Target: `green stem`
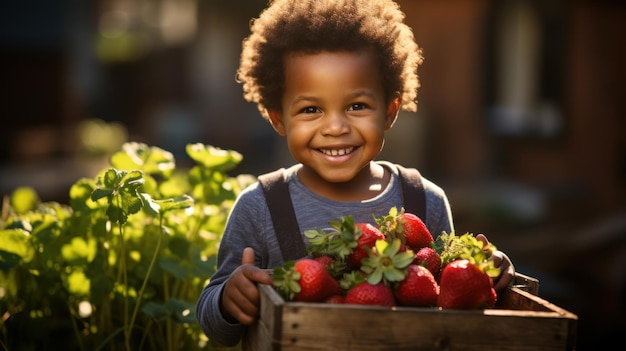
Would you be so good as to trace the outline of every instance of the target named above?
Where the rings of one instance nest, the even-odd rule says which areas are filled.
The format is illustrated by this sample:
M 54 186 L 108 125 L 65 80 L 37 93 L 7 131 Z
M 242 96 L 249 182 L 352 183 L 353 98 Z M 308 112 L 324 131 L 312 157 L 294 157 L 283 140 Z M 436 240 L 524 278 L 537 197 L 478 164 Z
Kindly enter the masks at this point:
M 130 322 L 128 331 L 129 335 L 133 327 L 141 304 L 141 300 L 148 282 L 150 276 L 155 264 L 159 252 L 162 239 L 163 235 L 163 230 L 160 230 L 157 242 L 152 258 L 138 294 L 137 299 L 133 313 Z M 163 215 L 160 213 L 160 228 L 162 228 L 163 219 Z
M 169 282 L 169 276 L 164 270 L 162 279 L 163 283 L 163 291 L 164 299 L 165 301 L 169 301 L 171 294 L 170 295 Z M 165 329 L 167 350 L 172 350 L 171 342 L 172 338 L 171 333 L 171 318 L 168 317 L 165 321 Z
M 142 350 L 149 334 L 150 334 L 150 331 L 153 321 L 151 318 L 147 323 L 143 334 L 139 344 L 138 350 Z
M 75 309 L 68 303 L 68 308 L 70 312 L 72 328 L 77 340 L 78 345 L 80 350 L 83 351 L 85 350 L 83 343 L 83 340 L 79 331 L 78 328 L 76 320 L 80 318 L 76 313 Z
M 116 335 L 122 332 L 125 332 L 125 328 L 123 326 L 122 328 L 118 328 L 118 329 L 114 331 L 104 339 L 100 345 L 99 344 L 95 350 L 95 351 L 99 351 L 103 349 L 106 344 L 107 344 L 114 339 Z
M 130 341 L 131 329 L 128 322 L 129 306 L 128 281 L 126 262 L 126 252 L 124 236 L 123 224 L 119 223 L 120 239 L 120 269 L 122 276 L 122 281 L 124 289 L 124 327 L 125 345 L 127 351 L 131 351 L 130 345 Z

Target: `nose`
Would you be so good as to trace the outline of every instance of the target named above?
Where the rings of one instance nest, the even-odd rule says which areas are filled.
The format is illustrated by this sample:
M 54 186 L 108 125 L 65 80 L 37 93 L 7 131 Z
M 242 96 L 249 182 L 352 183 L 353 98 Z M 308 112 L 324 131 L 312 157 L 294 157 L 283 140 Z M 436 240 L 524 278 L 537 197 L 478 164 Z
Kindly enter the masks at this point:
M 325 113 L 322 119 L 322 125 L 321 130 L 322 134 L 334 136 L 348 133 L 350 130 L 350 124 L 348 118 L 343 111 L 332 111 Z

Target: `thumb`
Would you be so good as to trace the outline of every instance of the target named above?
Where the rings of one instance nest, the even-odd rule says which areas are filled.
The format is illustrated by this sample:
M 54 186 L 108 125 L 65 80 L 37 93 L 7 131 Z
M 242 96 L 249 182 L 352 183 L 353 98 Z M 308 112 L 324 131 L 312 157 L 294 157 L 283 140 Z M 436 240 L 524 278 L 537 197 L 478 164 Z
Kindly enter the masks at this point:
M 254 249 L 250 247 L 246 247 L 243 251 L 242 256 L 242 261 L 241 263 L 242 265 L 247 264 L 253 264 L 255 263 L 254 258 Z
M 475 238 L 483 243 L 483 248 L 485 249 L 489 245 L 489 241 L 488 240 L 484 234 L 477 234 Z

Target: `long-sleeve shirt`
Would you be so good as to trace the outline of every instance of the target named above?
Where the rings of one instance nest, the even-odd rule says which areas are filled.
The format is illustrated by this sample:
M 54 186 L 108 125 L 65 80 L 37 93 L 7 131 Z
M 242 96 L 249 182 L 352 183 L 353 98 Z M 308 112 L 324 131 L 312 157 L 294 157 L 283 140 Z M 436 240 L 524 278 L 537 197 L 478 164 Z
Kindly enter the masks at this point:
M 202 329 L 211 340 L 226 345 L 235 345 L 240 341 L 246 331 L 246 326 L 228 321 L 222 314 L 220 308 L 221 295 L 226 282 L 230 275 L 241 263 L 242 251 L 247 247 L 254 248 L 255 265 L 261 268 L 269 269 L 282 265 L 284 262 L 273 226 L 271 216 L 261 187 L 258 182 L 251 185 L 240 194 L 232 208 L 219 247 L 217 259 L 217 270 L 203 290 L 197 302 L 197 318 Z M 374 217 L 386 216 L 392 207 L 402 208 L 402 197 L 397 168 L 391 162 L 377 161 L 391 171 L 392 176 L 386 188 L 376 197 L 362 201 L 348 202 L 335 201 L 318 195 L 304 186 L 295 173 L 298 165 L 285 169 L 290 195 L 303 240 L 307 246 L 304 231 L 311 229 L 329 229 L 329 220 L 338 220 L 341 216 L 350 215 L 354 218 L 354 222 L 366 222 L 374 224 Z M 422 219 L 435 239 L 442 232 L 450 233 L 454 230 L 450 206 L 444 191 L 438 186 L 422 176 L 426 202 L 426 216 Z

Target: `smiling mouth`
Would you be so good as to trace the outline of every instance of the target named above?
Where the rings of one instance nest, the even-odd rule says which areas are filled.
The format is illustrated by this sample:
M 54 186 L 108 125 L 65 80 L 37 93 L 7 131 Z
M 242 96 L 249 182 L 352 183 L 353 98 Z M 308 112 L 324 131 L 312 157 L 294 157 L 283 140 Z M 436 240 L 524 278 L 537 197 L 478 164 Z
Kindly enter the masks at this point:
M 354 151 L 355 147 L 348 147 L 350 148 L 336 149 L 318 149 L 324 154 L 330 156 L 341 156 L 346 155 Z

